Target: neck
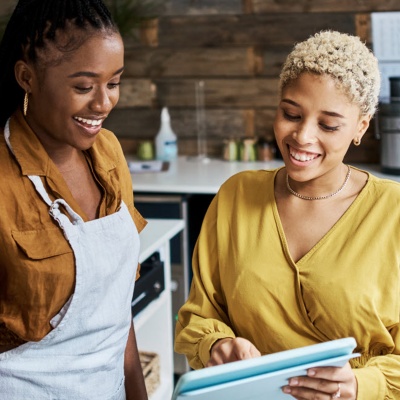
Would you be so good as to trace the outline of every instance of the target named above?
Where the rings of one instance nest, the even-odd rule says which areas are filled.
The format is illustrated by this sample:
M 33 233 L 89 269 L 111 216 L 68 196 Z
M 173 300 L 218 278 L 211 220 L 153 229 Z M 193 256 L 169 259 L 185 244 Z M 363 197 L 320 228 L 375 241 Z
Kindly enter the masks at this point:
M 300 193 L 293 189 L 290 183 L 290 179 L 288 173 L 286 176 L 286 186 L 288 191 L 293 195 L 301 199 L 306 200 L 322 200 L 333 197 L 339 194 L 346 186 L 350 177 L 351 171 L 350 167 L 347 165 L 347 169 L 345 177 L 344 177 L 341 185 L 338 183 L 335 189 L 326 192 L 328 193 L 313 196 L 309 194 L 305 193 Z
M 49 151 L 46 149 L 51 159 L 61 173 L 70 172 L 82 165 L 82 163 L 86 163 L 86 159 L 83 152 L 72 147 L 67 149 L 58 149 L 55 151 Z

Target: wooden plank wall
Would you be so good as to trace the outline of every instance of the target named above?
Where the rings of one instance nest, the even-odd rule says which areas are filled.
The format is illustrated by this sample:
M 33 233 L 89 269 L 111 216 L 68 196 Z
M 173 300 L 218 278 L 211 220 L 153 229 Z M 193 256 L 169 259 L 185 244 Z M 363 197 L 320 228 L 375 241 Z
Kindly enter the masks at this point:
M 178 136 L 180 154 L 193 155 L 197 154 L 195 84 L 200 81 L 204 81 L 206 126 L 208 155 L 221 157 L 223 139 L 249 137 L 273 137 L 272 123 L 278 99 L 277 88 L 279 71 L 284 60 L 294 43 L 305 39 L 319 30 L 332 29 L 358 35 L 371 46 L 370 12 L 400 11 L 400 0 L 279 0 L 165 0 L 163 11 L 159 18 L 146 24 L 131 37 L 125 38 L 126 55 L 120 102 L 107 121 L 106 126 L 117 134 L 126 152 L 135 152 L 139 141 L 154 138 L 159 128 L 160 107 L 167 106 L 170 110 L 173 128 Z M 346 162 L 379 162 L 379 142 L 374 138 L 372 126 L 359 147 L 351 146 Z M 0 14 L 14 4 L 16 0 L 1 0 Z
M 371 46 L 370 12 L 400 11 L 400 0 L 279 0 L 169 0 L 150 37 L 150 44 L 140 43 L 126 38 L 126 70 L 124 74 L 120 104 L 109 118 L 108 126 L 116 132 L 127 152 L 134 152 L 138 141 L 146 139 L 153 139 L 158 130 L 160 107 L 167 106 L 170 110 L 173 128 L 179 137 L 179 154 L 195 155 L 197 151 L 196 131 L 195 82 L 204 81 L 205 93 L 207 145 L 209 155 L 220 157 L 223 142 L 226 138 L 273 136 L 272 123 L 277 102 L 277 80 L 282 63 L 295 42 L 303 40 L 321 29 L 333 29 L 352 34 L 357 34 Z M 372 126 L 359 147 L 351 146 L 346 162 L 379 162 L 379 142 L 374 138 Z
M 12 11 L 15 6 L 17 2 L 17 0 L 1 0 L 0 5 L 0 15 L 2 16 L 7 15 Z

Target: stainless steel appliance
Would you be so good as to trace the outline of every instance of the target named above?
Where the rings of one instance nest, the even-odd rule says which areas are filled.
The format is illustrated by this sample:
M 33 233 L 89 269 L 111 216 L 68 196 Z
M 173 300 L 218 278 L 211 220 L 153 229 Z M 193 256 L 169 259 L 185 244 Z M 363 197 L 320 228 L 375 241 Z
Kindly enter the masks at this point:
M 381 168 L 384 173 L 396 175 L 400 175 L 400 77 L 390 77 L 390 98 L 380 102 L 378 113 L 378 130 L 381 141 Z

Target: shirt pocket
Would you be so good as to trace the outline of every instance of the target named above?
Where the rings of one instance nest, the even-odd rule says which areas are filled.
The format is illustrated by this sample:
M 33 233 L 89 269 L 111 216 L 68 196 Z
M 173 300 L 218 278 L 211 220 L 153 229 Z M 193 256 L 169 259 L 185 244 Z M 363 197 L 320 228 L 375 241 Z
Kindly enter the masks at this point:
M 37 230 L 12 230 L 11 235 L 15 245 L 15 251 L 7 267 L 9 274 L 9 299 L 14 298 L 13 303 L 8 305 L 10 314 L 19 316 L 10 321 L 10 329 L 20 337 L 28 341 L 38 341 L 43 339 L 51 330 L 50 320 L 57 314 L 74 292 L 75 278 L 75 263 L 74 254 L 67 240 L 64 236 L 60 227 L 50 226 Z M 20 293 L 25 293 L 22 298 Z
M 56 227 L 42 230 L 20 231 L 12 231 L 12 236 L 18 246 L 29 259 L 36 260 L 41 260 L 73 252 L 70 246 L 60 230 L 61 229 Z

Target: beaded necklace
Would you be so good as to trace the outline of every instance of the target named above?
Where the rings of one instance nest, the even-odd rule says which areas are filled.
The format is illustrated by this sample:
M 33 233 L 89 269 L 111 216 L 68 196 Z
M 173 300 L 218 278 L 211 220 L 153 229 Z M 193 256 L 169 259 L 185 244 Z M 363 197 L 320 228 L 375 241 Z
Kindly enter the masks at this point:
M 287 173 L 286 175 L 286 186 L 289 192 L 295 196 L 304 200 L 321 200 L 329 198 L 334 196 L 338 194 L 344 189 L 348 182 L 351 174 L 351 170 L 349 165 L 348 167 L 347 165 L 348 169 L 344 182 L 339 189 L 332 193 L 327 195 L 314 197 L 302 195 L 294 191 L 291 187 L 289 183 L 289 177 Z

